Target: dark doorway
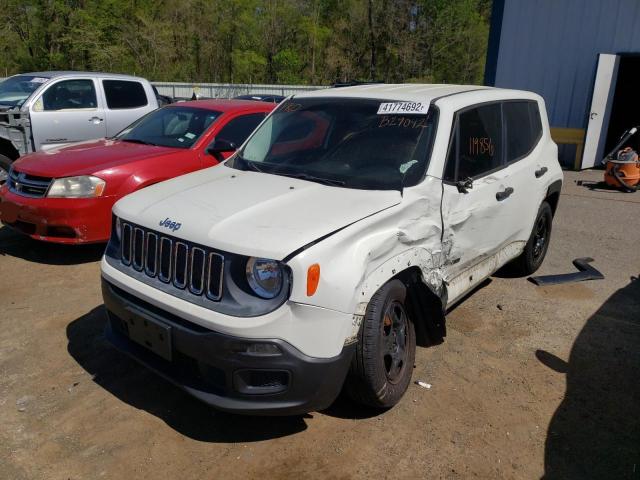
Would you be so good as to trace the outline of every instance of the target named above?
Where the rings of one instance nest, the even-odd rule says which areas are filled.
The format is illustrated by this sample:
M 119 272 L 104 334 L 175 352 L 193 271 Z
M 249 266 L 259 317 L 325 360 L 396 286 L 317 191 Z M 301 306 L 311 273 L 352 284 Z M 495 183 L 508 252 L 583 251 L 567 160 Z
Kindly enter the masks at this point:
M 614 148 L 625 131 L 635 126 L 640 126 L 640 54 L 621 55 L 609 123 L 607 130 L 604 155 Z M 625 146 L 630 146 L 640 152 L 640 134 L 635 134 Z

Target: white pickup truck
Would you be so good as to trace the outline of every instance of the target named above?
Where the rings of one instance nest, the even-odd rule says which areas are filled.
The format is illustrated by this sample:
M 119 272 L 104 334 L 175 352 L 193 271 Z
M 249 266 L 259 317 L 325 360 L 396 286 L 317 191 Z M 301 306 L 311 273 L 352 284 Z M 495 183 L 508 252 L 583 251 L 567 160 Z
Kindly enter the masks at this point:
M 151 84 L 143 78 L 124 75 L 74 71 L 68 72 L 39 72 L 16 75 L 0 82 L 0 185 L 6 180 L 10 164 L 20 156 L 36 151 L 57 147 L 73 142 L 112 136 L 142 116 L 158 107 L 157 97 Z
M 112 235 L 102 262 L 103 295 L 108 314 L 107 337 L 113 344 L 200 399 L 220 409 L 244 413 L 297 414 L 329 406 L 343 386 L 354 399 L 368 406 L 387 408 L 399 402 L 411 379 L 417 344 L 437 343 L 445 336 L 445 312 L 492 273 L 509 262 L 524 277 L 540 267 L 548 247 L 563 176 L 550 133 L 543 98 L 530 92 L 477 87 L 477 86 L 415 85 L 371 85 L 330 89 L 297 95 L 279 104 L 232 157 L 219 166 L 188 174 L 136 192 L 115 203 Z

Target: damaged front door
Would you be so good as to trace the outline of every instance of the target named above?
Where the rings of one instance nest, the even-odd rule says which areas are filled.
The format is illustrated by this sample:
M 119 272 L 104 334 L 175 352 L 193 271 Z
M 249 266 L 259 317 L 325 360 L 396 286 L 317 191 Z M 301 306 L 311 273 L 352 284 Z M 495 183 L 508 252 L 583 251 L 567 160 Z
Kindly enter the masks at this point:
M 494 271 L 500 252 L 507 247 L 509 239 L 513 237 L 515 211 L 510 198 L 516 191 L 504 162 L 504 151 L 501 103 L 494 103 L 470 108 L 460 112 L 456 116 L 443 181 L 443 193 L 442 210 L 444 241 L 451 245 L 451 252 L 444 270 L 449 305 Z

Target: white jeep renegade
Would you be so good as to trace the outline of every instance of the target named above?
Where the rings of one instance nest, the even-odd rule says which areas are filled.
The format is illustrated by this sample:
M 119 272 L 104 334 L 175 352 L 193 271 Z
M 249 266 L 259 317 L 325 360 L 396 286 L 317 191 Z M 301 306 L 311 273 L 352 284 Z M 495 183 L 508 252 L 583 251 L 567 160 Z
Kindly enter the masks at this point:
M 296 414 L 328 407 L 343 387 L 355 400 L 377 408 L 397 404 L 410 383 L 416 346 L 441 341 L 445 333 L 444 312 L 454 303 L 507 262 L 524 276 L 538 269 L 548 248 L 553 215 L 558 203 L 562 177 L 542 98 L 534 93 L 468 86 L 424 85 L 366 85 L 313 92 L 286 99 L 226 163 L 158 184 L 123 198 L 114 208 L 113 233 L 102 262 L 103 294 L 108 313 L 107 336 L 112 343 L 196 397 L 220 409 L 244 413 Z

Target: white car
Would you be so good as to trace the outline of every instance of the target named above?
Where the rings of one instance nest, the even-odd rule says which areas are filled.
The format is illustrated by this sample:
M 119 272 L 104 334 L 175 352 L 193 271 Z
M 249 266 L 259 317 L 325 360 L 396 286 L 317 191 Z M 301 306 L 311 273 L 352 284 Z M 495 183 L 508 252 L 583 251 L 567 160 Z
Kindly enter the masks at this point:
M 115 205 L 113 234 L 102 262 L 103 294 L 108 314 L 107 337 L 112 343 L 196 397 L 219 409 L 243 413 L 296 414 L 328 407 L 344 386 L 354 399 L 366 405 L 383 408 L 397 404 L 411 381 L 416 345 L 441 341 L 445 333 L 444 314 L 449 307 L 507 262 L 524 276 L 538 269 L 547 250 L 562 177 L 542 98 L 529 92 L 468 86 L 380 84 L 322 90 L 290 97 L 268 116 L 236 154 L 222 165 L 170 180 L 127 196 Z
M 6 181 L 12 162 L 29 153 L 52 150 L 76 142 L 113 136 L 144 115 L 158 108 L 158 96 L 152 85 L 145 79 L 127 75 L 92 72 L 62 71 L 24 73 L 10 77 L 0 83 L 0 185 Z

